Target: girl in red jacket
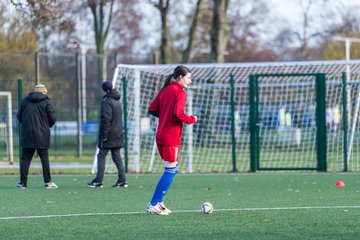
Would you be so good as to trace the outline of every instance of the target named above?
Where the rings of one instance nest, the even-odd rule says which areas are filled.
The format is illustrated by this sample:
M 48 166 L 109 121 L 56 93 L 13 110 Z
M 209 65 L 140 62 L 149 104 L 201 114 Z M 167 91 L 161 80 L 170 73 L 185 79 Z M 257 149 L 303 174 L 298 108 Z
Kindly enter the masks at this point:
M 146 209 L 148 213 L 159 215 L 167 215 L 172 212 L 163 204 L 163 198 L 169 188 L 178 169 L 179 156 L 180 150 L 183 123 L 192 124 L 197 122 L 197 116 L 189 116 L 184 113 L 184 111 L 186 104 L 186 94 L 183 89 L 187 87 L 191 84 L 191 72 L 187 67 L 180 65 L 175 68 L 173 74 L 168 76 L 163 87 L 152 102 L 148 110 L 151 115 L 159 118 L 158 128 L 156 134 L 156 141 L 159 153 L 164 162 L 164 172 L 157 185 L 152 198 Z

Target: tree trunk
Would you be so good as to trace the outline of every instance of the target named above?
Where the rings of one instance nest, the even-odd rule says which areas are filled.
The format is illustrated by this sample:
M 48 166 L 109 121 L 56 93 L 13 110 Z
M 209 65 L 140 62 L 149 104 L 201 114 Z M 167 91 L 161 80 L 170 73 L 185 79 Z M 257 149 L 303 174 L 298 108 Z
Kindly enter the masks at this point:
M 97 49 L 97 53 L 102 55 L 105 51 L 105 44 L 106 40 L 109 30 L 112 18 L 113 10 L 114 0 L 106 1 L 101 1 L 99 2 L 95 0 L 88 0 L 88 5 L 93 15 L 94 21 L 94 25 L 95 41 Z M 107 21 L 105 24 L 105 21 L 104 8 L 107 3 L 108 1 L 110 4 L 110 9 L 107 17 Z
M 190 54 L 192 49 L 196 28 L 198 24 L 198 20 L 200 17 L 200 11 L 203 0 L 198 0 L 196 6 L 196 8 L 191 26 L 189 32 L 188 41 L 186 49 L 183 51 L 182 58 L 182 63 L 188 63 L 190 58 Z
M 93 15 L 94 21 L 94 28 L 96 48 L 98 56 L 98 76 L 99 82 L 102 82 L 106 76 L 104 77 L 106 69 L 106 66 L 104 66 L 105 60 L 104 61 L 105 45 L 106 39 L 108 34 L 112 18 L 113 10 L 114 0 L 106 1 L 100 1 L 100 2 L 93 0 L 88 0 L 88 5 Z M 105 24 L 104 6 L 109 2 L 110 4 L 110 9 L 107 17 L 107 21 Z
M 161 17 L 161 36 L 160 55 L 160 60 L 162 64 L 164 64 L 168 63 L 167 55 L 168 41 L 168 32 L 166 23 L 167 13 L 167 8 L 162 8 L 160 9 Z
M 167 20 L 167 15 L 169 7 L 169 0 L 166 0 L 165 5 L 164 6 L 164 2 L 165 0 L 159 0 L 159 4 L 153 3 L 156 8 L 160 11 L 161 19 L 161 35 L 160 54 L 160 63 L 164 64 L 168 63 L 167 51 L 168 47 L 168 37 Z
M 229 0 L 214 0 L 213 12 L 212 25 L 210 32 L 211 46 L 211 50 L 209 58 L 209 62 L 213 62 L 222 63 L 225 61 L 224 57 L 228 39 L 229 35 L 229 28 L 227 16 L 226 12 L 229 4 Z

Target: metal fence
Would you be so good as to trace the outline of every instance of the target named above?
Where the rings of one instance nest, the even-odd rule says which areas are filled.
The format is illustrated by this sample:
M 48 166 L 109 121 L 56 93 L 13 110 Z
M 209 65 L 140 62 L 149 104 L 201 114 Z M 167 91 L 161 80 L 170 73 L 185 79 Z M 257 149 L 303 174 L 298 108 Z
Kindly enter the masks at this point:
M 22 80 L 22 98 L 32 91 L 35 84 L 41 83 L 46 85 L 48 89 L 48 95 L 53 101 L 56 113 L 57 124 L 51 129 L 51 144 L 49 152 L 51 162 L 54 169 L 72 169 L 89 172 L 92 164 L 96 148 L 99 109 L 102 97 L 101 84 L 102 80 L 111 80 L 117 62 L 138 63 L 151 63 L 151 56 L 131 56 L 110 54 L 104 55 L 88 54 L 84 55 L 76 54 L 54 54 L 44 53 L 26 54 L 0 53 L 0 91 L 11 92 L 13 137 L 13 150 L 14 164 L 10 164 L 8 140 L 7 121 L 8 117 L 6 99 L 0 97 L 0 121 L 1 125 L 0 134 L 0 174 L 17 173 L 19 158 L 19 139 L 18 134 L 19 126 L 16 116 L 19 102 L 18 79 Z M 34 157 L 33 168 L 40 168 L 39 158 Z
M 148 56 L 141 57 L 108 55 L 103 56 L 88 54 L 84 56 L 75 54 L 66 54 L 56 55 L 47 53 L 27 54 L 10 54 L 0 53 L 0 91 L 12 92 L 12 120 L 14 156 L 14 163 L 10 165 L 7 137 L 9 133 L 3 126 L 0 134 L 0 174 L 18 174 L 19 153 L 18 124 L 16 117 L 18 106 L 18 79 L 22 79 L 23 97 L 29 93 L 37 83 L 45 83 L 48 88 L 48 95 L 53 99 L 58 123 L 52 128 L 51 145 L 49 152 L 52 170 L 56 173 L 89 173 L 92 167 L 97 143 L 98 120 L 99 108 L 103 94 L 100 87 L 101 81 L 112 79 L 117 63 L 125 63 L 130 65 L 122 65 L 121 75 L 127 78 L 129 89 L 134 88 L 134 82 L 130 76 L 134 68 L 138 68 L 142 77 L 139 82 L 141 87 L 140 95 L 141 99 L 151 100 L 156 92 L 154 86 L 162 85 L 162 77 L 170 73 L 175 65 L 164 65 L 150 66 L 152 59 Z M 265 73 L 308 72 L 340 73 L 346 70 L 346 62 L 339 62 L 257 63 L 235 64 L 194 64 L 190 66 L 198 82 L 203 81 L 203 84 L 228 84 L 230 73 L 234 74 L 236 84 L 245 86 L 235 98 L 239 103 L 241 118 L 248 116 L 247 94 L 248 74 L 259 72 Z M 214 122 L 215 131 L 223 133 L 230 129 L 230 117 L 216 118 L 216 112 L 230 112 L 228 103 L 228 92 L 220 91 L 218 95 L 209 98 L 210 93 L 216 91 L 201 88 L 195 97 L 203 97 L 207 102 L 211 100 L 212 111 L 200 113 Z M 248 133 L 245 133 L 237 148 L 243 150 L 246 154 L 239 156 L 237 168 L 241 171 L 248 171 L 250 166 Z M 148 166 L 153 144 L 153 138 L 149 136 L 150 142 L 147 148 L 142 144 L 136 147 L 148 152 L 140 157 L 140 171 L 146 171 Z M 217 171 L 224 172 L 231 169 L 227 166 L 231 164 L 231 153 L 228 160 L 222 155 L 217 156 L 217 161 L 227 161 L 216 164 L 223 166 Z M 0 98 L 0 123 L 6 123 L 7 105 Z M 209 165 L 211 156 L 206 153 L 195 155 L 200 159 L 206 158 L 203 163 L 199 163 L 199 169 Z M 350 98 L 348 103 L 352 110 L 357 108 L 355 99 L 360 99 L 356 94 L 360 91 L 353 90 L 354 97 Z M 35 157 L 32 164 L 32 171 L 40 171 L 41 167 L 39 159 Z M 360 61 L 350 61 L 353 71 L 360 72 Z M 244 132 L 249 129 L 247 121 L 242 121 L 240 128 Z M 267 105 L 271 120 L 276 118 L 272 111 L 274 106 Z M 206 126 L 195 126 L 194 131 L 201 127 L 206 130 L 201 133 L 214 132 Z M 129 128 L 135 119 L 129 108 Z M 135 94 L 128 91 L 127 96 L 130 105 Z M 356 163 L 351 167 L 351 171 L 360 171 L 360 165 Z M 129 154 L 129 162 L 133 162 L 132 150 L 136 148 L 130 144 L 132 149 Z M 141 107 L 141 114 L 146 114 L 147 104 Z M 354 145 L 354 152 L 358 152 L 358 141 Z M 334 171 L 342 170 L 337 166 L 333 166 Z M 201 105 L 195 103 L 194 110 Z M 341 146 L 337 151 L 341 157 Z M 129 64 L 143 64 L 137 67 Z M 351 156 L 357 159 L 359 155 L 355 154 Z M 334 89 L 334 97 L 339 94 Z M 201 104 L 203 100 L 194 99 Z M 100 63 L 105 68 L 99 68 Z M 353 85 L 355 90 L 359 85 Z M 218 154 L 225 154 L 222 150 Z M 342 145 L 336 141 L 337 146 Z M 205 137 L 202 139 L 214 139 Z M 274 127 L 270 124 L 269 129 Z

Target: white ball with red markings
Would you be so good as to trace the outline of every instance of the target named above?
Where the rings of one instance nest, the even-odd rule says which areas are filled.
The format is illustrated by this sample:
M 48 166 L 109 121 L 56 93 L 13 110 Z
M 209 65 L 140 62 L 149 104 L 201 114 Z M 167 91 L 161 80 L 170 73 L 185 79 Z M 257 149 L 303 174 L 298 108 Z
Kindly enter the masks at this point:
M 209 214 L 213 212 L 213 206 L 212 204 L 208 202 L 204 202 L 201 206 L 201 212 L 205 214 Z

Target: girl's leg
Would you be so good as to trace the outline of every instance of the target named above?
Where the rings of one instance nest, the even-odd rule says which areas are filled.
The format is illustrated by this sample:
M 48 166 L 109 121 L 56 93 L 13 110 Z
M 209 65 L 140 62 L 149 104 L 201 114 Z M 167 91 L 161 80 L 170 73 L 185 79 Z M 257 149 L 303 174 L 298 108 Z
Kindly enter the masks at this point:
M 178 170 L 178 161 L 174 162 L 164 161 L 164 172 L 157 185 L 151 201 L 150 204 L 153 206 L 157 205 L 158 203 L 163 201 L 163 198 L 170 187 L 175 176 Z

